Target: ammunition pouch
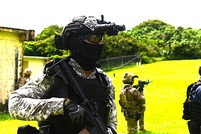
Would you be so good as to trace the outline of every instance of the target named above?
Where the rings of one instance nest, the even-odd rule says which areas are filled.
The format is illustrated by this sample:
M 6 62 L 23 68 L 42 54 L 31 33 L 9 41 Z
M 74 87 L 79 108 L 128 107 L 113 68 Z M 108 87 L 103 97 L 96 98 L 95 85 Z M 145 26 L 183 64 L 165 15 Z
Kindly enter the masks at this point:
M 201 114 L 200 116 L 201 110 L 201 105 L 196 102 L 193 100 L 192 100 L 190 104 L 189 102 L 189 110 L 190 108 L 189 118 L 187 118 L 192 120 L 190 121 L 188 121 L 188 125 L 189 133 L 192 134 L 201 134 L 201 129 L 200 131 L 201 127 L 200 128 L 201 124 Z M 186 118 L 188 117 L 187 115 Z
M 34 127 L 29 125 L 26 125 L 18 127 L 17 134 L 39 134 L 39 130 L 38 130 Z
M 136 112 L 134 112 L 124 111 L 124 115 L 126 119 L 129 118 L 135 118 L 135 121 L 138 121 L 140 119 L 141 115 L 140 113 Z
M 142 104 L 141 108 L 140 106 L 140 112 L 145 112 L 146 107 L 145 104 Z
M 196 120 L 200 120 L 201 122 L 201 113 L 200 115 L 201 111 L 201 105 L 196 102 L 193 100 L 191 102 L 187 101 L 186 100 L 183 104 L 183 114 L 182 118 L 185 120 L 189 120 L 191 119 Z
M 135 120 L 138 121 L 140 119 L 141 115 L 140 113 L 136 113 L 136 117 Z
M 201 111 L 201 105 L 193 100 L 191 103 L 191 112 L 192 110 L 191 117 L 192 120 L 197 120 L 201 121 L 201 113 L 200 115 Z
M 191 119 L 191 103 L 189 101 L 185 101 L 183 104 L 183 114 L 182 118 L 185 120 L 187 120 Z

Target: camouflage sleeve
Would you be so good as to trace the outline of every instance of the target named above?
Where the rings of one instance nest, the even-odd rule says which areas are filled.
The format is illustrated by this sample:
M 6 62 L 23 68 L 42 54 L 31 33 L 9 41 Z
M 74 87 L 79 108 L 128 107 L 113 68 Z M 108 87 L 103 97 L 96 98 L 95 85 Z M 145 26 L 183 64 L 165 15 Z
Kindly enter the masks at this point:
M 105 74 L 106 80 L 108 81 L 109 85 L 108 84 L 108 89 L 110 92 L 109 91 L 109 96 L 111 96 L 111 97 L 109 105 L 110 109 L 109 109 L 108 124 L 111 128 L 112 127 L 115 131 L 117 128 L 117 112 L 115 100 L 115 89 L 113 84 L 110 78 Z
M 12 117 L 16 119 L 25 120 L 30 120 L 41 121 L 47 119 L 49 116 L 63 114 L 63 104 L 64 98 L 54 98 L 44 99 L 40 99 L 45 93 L 52 84 L 54 79 L 53 77 L 47 77 L 42 73 L 36 77 L 17 90 L 16 90 L 10 95 L 8 109 L 9 107 L 9 112 Z

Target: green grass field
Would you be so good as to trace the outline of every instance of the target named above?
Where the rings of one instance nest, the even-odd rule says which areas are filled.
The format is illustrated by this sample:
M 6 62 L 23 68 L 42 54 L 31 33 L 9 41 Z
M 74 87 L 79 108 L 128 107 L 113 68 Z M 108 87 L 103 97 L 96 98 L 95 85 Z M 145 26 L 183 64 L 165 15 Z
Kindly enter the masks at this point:
M 126 127 L 126 122 L 120 110 L 120 107 L 118 103 L 120 90 L 123 84 L 121 80 L 122 76 L 125 72 L 131 72 L 139 76 L 139 78 L 135 80 L 135 85 L 139 79 L 144 80 L 148 80 L 154 81 L 148 85 L 145 89 L 146 104 L 145 119 L 145 128 L 150 132 L 146 133 L 139 133 L 142 134 L 188 134 L 187 121 L 182 119 L 183 109 L 183 103 L 185 99 L 186 93 L 186 87 L 191 83 L 195 81 L 199 78 L 198 69 L 199 65 L 201 65 L 201 60 L 176 60 L 174 61 L 165 61 L 149 64 L 138 66 L 139 67 L 133 66 L 129 67 L 108 72 L 106 73 L 112 78 L 115 88 L 116 102 L 118 113 L 118 128 L 117 130 L 118 134 L 127 134 Z M 2 114 L 0 117 L 0 128 L 1 134 L 15 134 L 17 130 L 17 127 L 26 124 L 30 124 L 37 127 L 37 123 L 32 121 L 30 122 L 16 120 L 12 120 L 8 117 L 4 117 L 4 119 Z M 113 77 L 114 72 L 116 76 Z

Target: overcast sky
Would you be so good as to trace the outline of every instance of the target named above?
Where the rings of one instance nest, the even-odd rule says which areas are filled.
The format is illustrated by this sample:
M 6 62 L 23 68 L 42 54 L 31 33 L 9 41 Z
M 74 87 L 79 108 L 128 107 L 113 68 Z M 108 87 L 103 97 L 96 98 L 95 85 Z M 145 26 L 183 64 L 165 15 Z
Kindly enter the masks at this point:
M 0 26 L 4 27 L 8 27 L 24 29 L 28 30 L 31 29 L 35 30 L 36 34 L 39 34 L 44 28 L 54 24 L 61 26 L 66 26 L 73 17 L 81 15 L 91 16 L 92 15 L 100 19 L 102 14 L 103 14 L 106 21 L 114 22 L 119 25 L 123 24 L 126 26 L 126 30 L 131 29 L 135 26 L 143 22 L 148 20 L 157 19 L 172 25 L 176 26 L 181 26 L 185 28 L 189 27 L 196 28 L 201 28 L 201 13 L 200 0 L 122 0 L 59 0 L 2 0 L 0 3 Z

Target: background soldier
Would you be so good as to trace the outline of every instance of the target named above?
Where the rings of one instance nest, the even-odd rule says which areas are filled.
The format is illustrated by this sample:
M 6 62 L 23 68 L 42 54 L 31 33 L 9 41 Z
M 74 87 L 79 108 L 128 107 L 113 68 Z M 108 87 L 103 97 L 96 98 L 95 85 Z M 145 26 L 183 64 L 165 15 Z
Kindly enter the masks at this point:
M 134 79 L 134 78 L 138 78 L 138 76 L 134 75 L 131 73 L 125 73 L 122 80 L 124 84 L 124 85 L 121 90 L 119 103 L 122 109 L 122 111 L 124 114 L 125 119 L 127 122 L 127 128 L 128 134 L 136 134 L 138 129 L 138 125 L 137 122 L 143 114 L 145 110 L 145 100 L 144 95 L 141 94 L 137 89 L 133 87 Z M 144 123 L 143 125 L 141 125 L 139 130 L 145 131 L 144 127 Z
M 200 66 L 198 71 L 200 76 L 197 82 L 195 82 L 189 85 L 187 89 L 187 97 L 184 103 L 184 107 L 183 114 L 182 118 L 186 120 L 190 120 L 188 122 L 188 127 L 190 134 L 201 134 L 201 102 L 201 66 Z
M 19 78 L 18 82 L 16 87 L 19 88 L 26 84 L 29 80 L 30 81 L 31 78 L 30 77 L 32 73 L 31 69 L 30 68 L 26 68 L 23 73 L 23 77 Z

